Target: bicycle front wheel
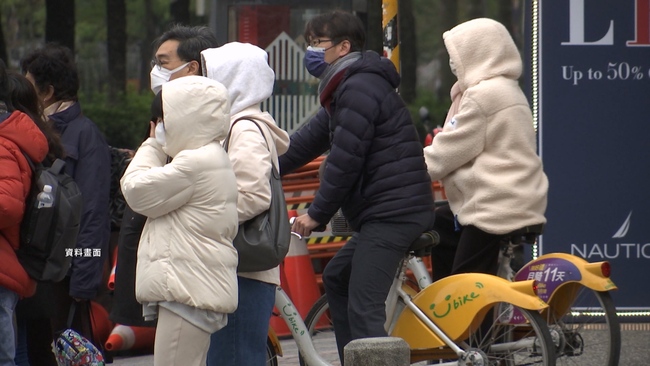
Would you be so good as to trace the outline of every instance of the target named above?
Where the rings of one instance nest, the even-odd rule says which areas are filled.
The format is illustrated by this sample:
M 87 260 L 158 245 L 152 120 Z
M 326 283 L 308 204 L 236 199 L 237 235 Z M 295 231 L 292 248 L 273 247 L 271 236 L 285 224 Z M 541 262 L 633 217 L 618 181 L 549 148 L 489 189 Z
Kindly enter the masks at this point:
M 322 295 L 314 304 L 305 318 L 305 324 L 311 336 L 314 348 L 321 358 L 334 366 L 340 366 L 341 364 L 338 353 L 334 332 L 334 327 L 329 312 L 329 306 L 327 300 L 326 295 Z M 301 366 L 307 366 L 304 355 L 299 354 L 299 361 Z
M 266 366 L 278 366 L 278 362 L 277 355 L 274 345 L 271 339 L 267 337 L 266 356 Z
M 619 362 L 621 345 L 621 335 L 620 326 L 615 307 L 610 293 L 597 291 L 580 285 L 573 287 L 569 298 L 575 298 L 571 309 L 564 314 L 552 315 L 557 312 L 550 311 L 548 322 L 552 333 L 558 341 L 557 364 L 563 366 L 617 366 Z

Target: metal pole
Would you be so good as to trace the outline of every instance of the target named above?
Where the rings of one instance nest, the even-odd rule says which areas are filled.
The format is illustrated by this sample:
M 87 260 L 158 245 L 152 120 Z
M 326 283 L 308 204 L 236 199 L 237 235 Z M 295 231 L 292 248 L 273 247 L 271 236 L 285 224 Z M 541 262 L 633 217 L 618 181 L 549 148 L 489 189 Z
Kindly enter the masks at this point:
M 383 47 L 384 55 L 392 61 L 399 73 L 400 71 L 399 43 L 398 20 L 398 0 L 382 0 L 382 16 L 383 38 Z

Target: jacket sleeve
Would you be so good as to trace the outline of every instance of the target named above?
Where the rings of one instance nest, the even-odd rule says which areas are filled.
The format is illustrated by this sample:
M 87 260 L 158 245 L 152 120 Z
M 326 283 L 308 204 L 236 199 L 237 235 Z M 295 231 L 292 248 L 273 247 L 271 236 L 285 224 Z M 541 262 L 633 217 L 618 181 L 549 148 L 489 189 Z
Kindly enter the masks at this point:
M 11 152 L 4 147 L 0 145 L 0 230 L 19 224 L 24 214 L 25 205 L 23 184 L 21 178 L 21 173 L 17 159 Z
M 479 105 L 470 97 L 464 97 L 457 113 L 452 119 L 446 122 L 442 132 L 435 136 L 431 145 L 424 148 L 424 154 L 428 172 L 432 180 L 440 180 L 477 157 L 483 150 L 485 146 L 487 123 Z
M 150 218 L 155 218 L 176 210 L 188 202 L 194 191 L 195 174 L 191 168 L 191 157 L 183 152 L 179 153 L 170 164 L 165 164 L 166 156 L 158 143 L 152 138 L 148 138 L 137 151 L 132 161 L 127 168 L 121 180 L 121 188 L 126 201 L 134 211 Z
M 374 134 L 375 127 L 374 122 L 377 118 L 382 107 L 379 101 L 372 97 L 372 92 L 363 89 L 371 85 L 357 81 L 356 83 L 342 90 L 340 94 L 336 99 L 336 114 L 333 119 L 336 124 L 333 135 L 330 153 L 327 158 L 325 170 L 320 182 L 320 187 L 311 206 L 308 211 L 310 217 L 322 224 L 326 224 L 340 207 L 353 188 L 359 188 L 361 184 L 360 180 L 362 176 L 366 159 Z
M 239 223 L 246 221 L 265 211 L 270 207 L 271 199 L 270 177 L 272 157 L 264 137 L 254 123 L 246 120 L 242 120 L 233 125 L 232 131 L 228 147 L 228 155 L 236 177 L 238 192 L 237 206 Z M 266 129 L 261 123 L 260 128 Z
M 297 131 L 290 136 L 290 142 L 288 151 L 279 157 L 280 170 L 280 174 L 284 175 L 288 174 L 310 162 L 327 151 L 330 146 L 330 142 L 329 117 L 325 109 L 321 108 L 311 120 Z
M 83 209 L 77 243 L 77 248 L 81 248 L 85 253 L 81 256 L 73 258 L 70 285 L 70 296 L 78 298 L 90 299 L 94 298 L 101 283 L 104 263 L 108 256 L 108 245 L 110 234 L 109 199 L 110 195 L 110 168 L 111 160 L 108 146 L 97 128 L 89 124 L 84 124 L 78 136 L 78 158 L 75 165 L 73 178 L 79 187 L 83 198 Z M 96 256 L 94 251 L 99 251 L 100 255 Z

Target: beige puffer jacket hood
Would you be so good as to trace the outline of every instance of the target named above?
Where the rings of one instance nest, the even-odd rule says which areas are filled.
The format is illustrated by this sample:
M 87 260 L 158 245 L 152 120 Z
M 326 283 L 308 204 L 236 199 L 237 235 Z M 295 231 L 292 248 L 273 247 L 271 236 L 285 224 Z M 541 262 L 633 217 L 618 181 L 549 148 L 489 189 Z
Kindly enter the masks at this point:
M 137 151 L 121 180 L 121 188 L 127 202 L 133 210 L 148 217 L 140 239 L 136 275 L 136 298 L 141 302 L 171 301 L 202 309 L 223 313 L 233 312 L 237 305 L 237 253 L 232 244 L 238 225 L 236 204 L 237 200 L 236 179 L 227 155 L 218 141 L 226 135 L 229 126 L 228 99 L 226 88 L 218 82 L 202 77 L 186 76 L 165 84 L 162 89 L 163 113 L 166 135 L 166 144 L 163 148 L 154 138 L 147 139 Z M 166 163 L 167 154 L 174 157 L 170 163 Z
M 240 224 L 254 217 L 270 208 L 271 194 L 269 181 L 272 161 L 278 169 L 278 156 L 286 152 L 289 145 L 289 137 L 286 131 L 281 129 L 270 114 L 261 110 L 259 105 L 272 95 L 275 77 L 275 73 L 269 65 L 267 52 L 252 44 L 236 42 L 230 42 L 218 48 L 209 49 L 202 51 L 203 74 L 224 84 L 228 90 L 231 103 L 231 132 L 228 146 L 228 154 L 236 175 L 239 195 L 237 206 Z M 238 274 L 241 276 L 269 283 L 280 285 L 279 269 L 277 267 L 267 271 Z
M 536 139 L 531 111 L 528 102 L 517 81 L 521 73 L 522 63 L 514 42 L 503 25 L 493 20 L 482 18 L 465 22 L 444 33 L 443 38 L 459 80 L 452 89 L 452 105 L 442 130 L 424 150 L 428 171 L 432 180 L 442 180 L 451 209 L 461 225 L 473 225 L 486 232 L 494 234 L 505 234 L 526 226 L 547 222 L 544 215 L 547 203 L 548 180 L 543 171 L 542 162 L 536 151 Z

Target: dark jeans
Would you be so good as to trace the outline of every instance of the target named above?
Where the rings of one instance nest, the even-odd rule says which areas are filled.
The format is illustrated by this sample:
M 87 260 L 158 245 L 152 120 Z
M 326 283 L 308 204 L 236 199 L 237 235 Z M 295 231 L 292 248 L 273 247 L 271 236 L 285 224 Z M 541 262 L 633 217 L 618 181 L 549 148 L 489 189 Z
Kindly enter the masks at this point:
M 336 254 L 323 271 L 323 281 L 335 330 L 337 345 L 340 358 L 343 363 L 343 348 L 352 340 L 361 338 L 387 336 L 384 326 L 386 319 L 385 302 L 399 264 L 412 242 L 433 225 L 434 211 L 428 211 L 395 217 L 390 219 L 366 222 Z
M 500 242 L 504 235 L 491 234 L 483 231 L 472 225 L 465 226 L 455 223 L 454 215 L 448 205 L 437 207 L 434 229 L 440 235 L 441 243 L 432 250 L 431 256 L 434 281 L 454 274 L 475 272 L 492 274 L 496 275 L 497 271 Z
M 238 308 L 234 313 L 228 314 L 228 323 L 225 327 L 211 335 L 210 346 L 207 355 L 207 366 L 266 366 L 266 348 L 269 323 L 275 301 L 276 285 L 238 276 Z

